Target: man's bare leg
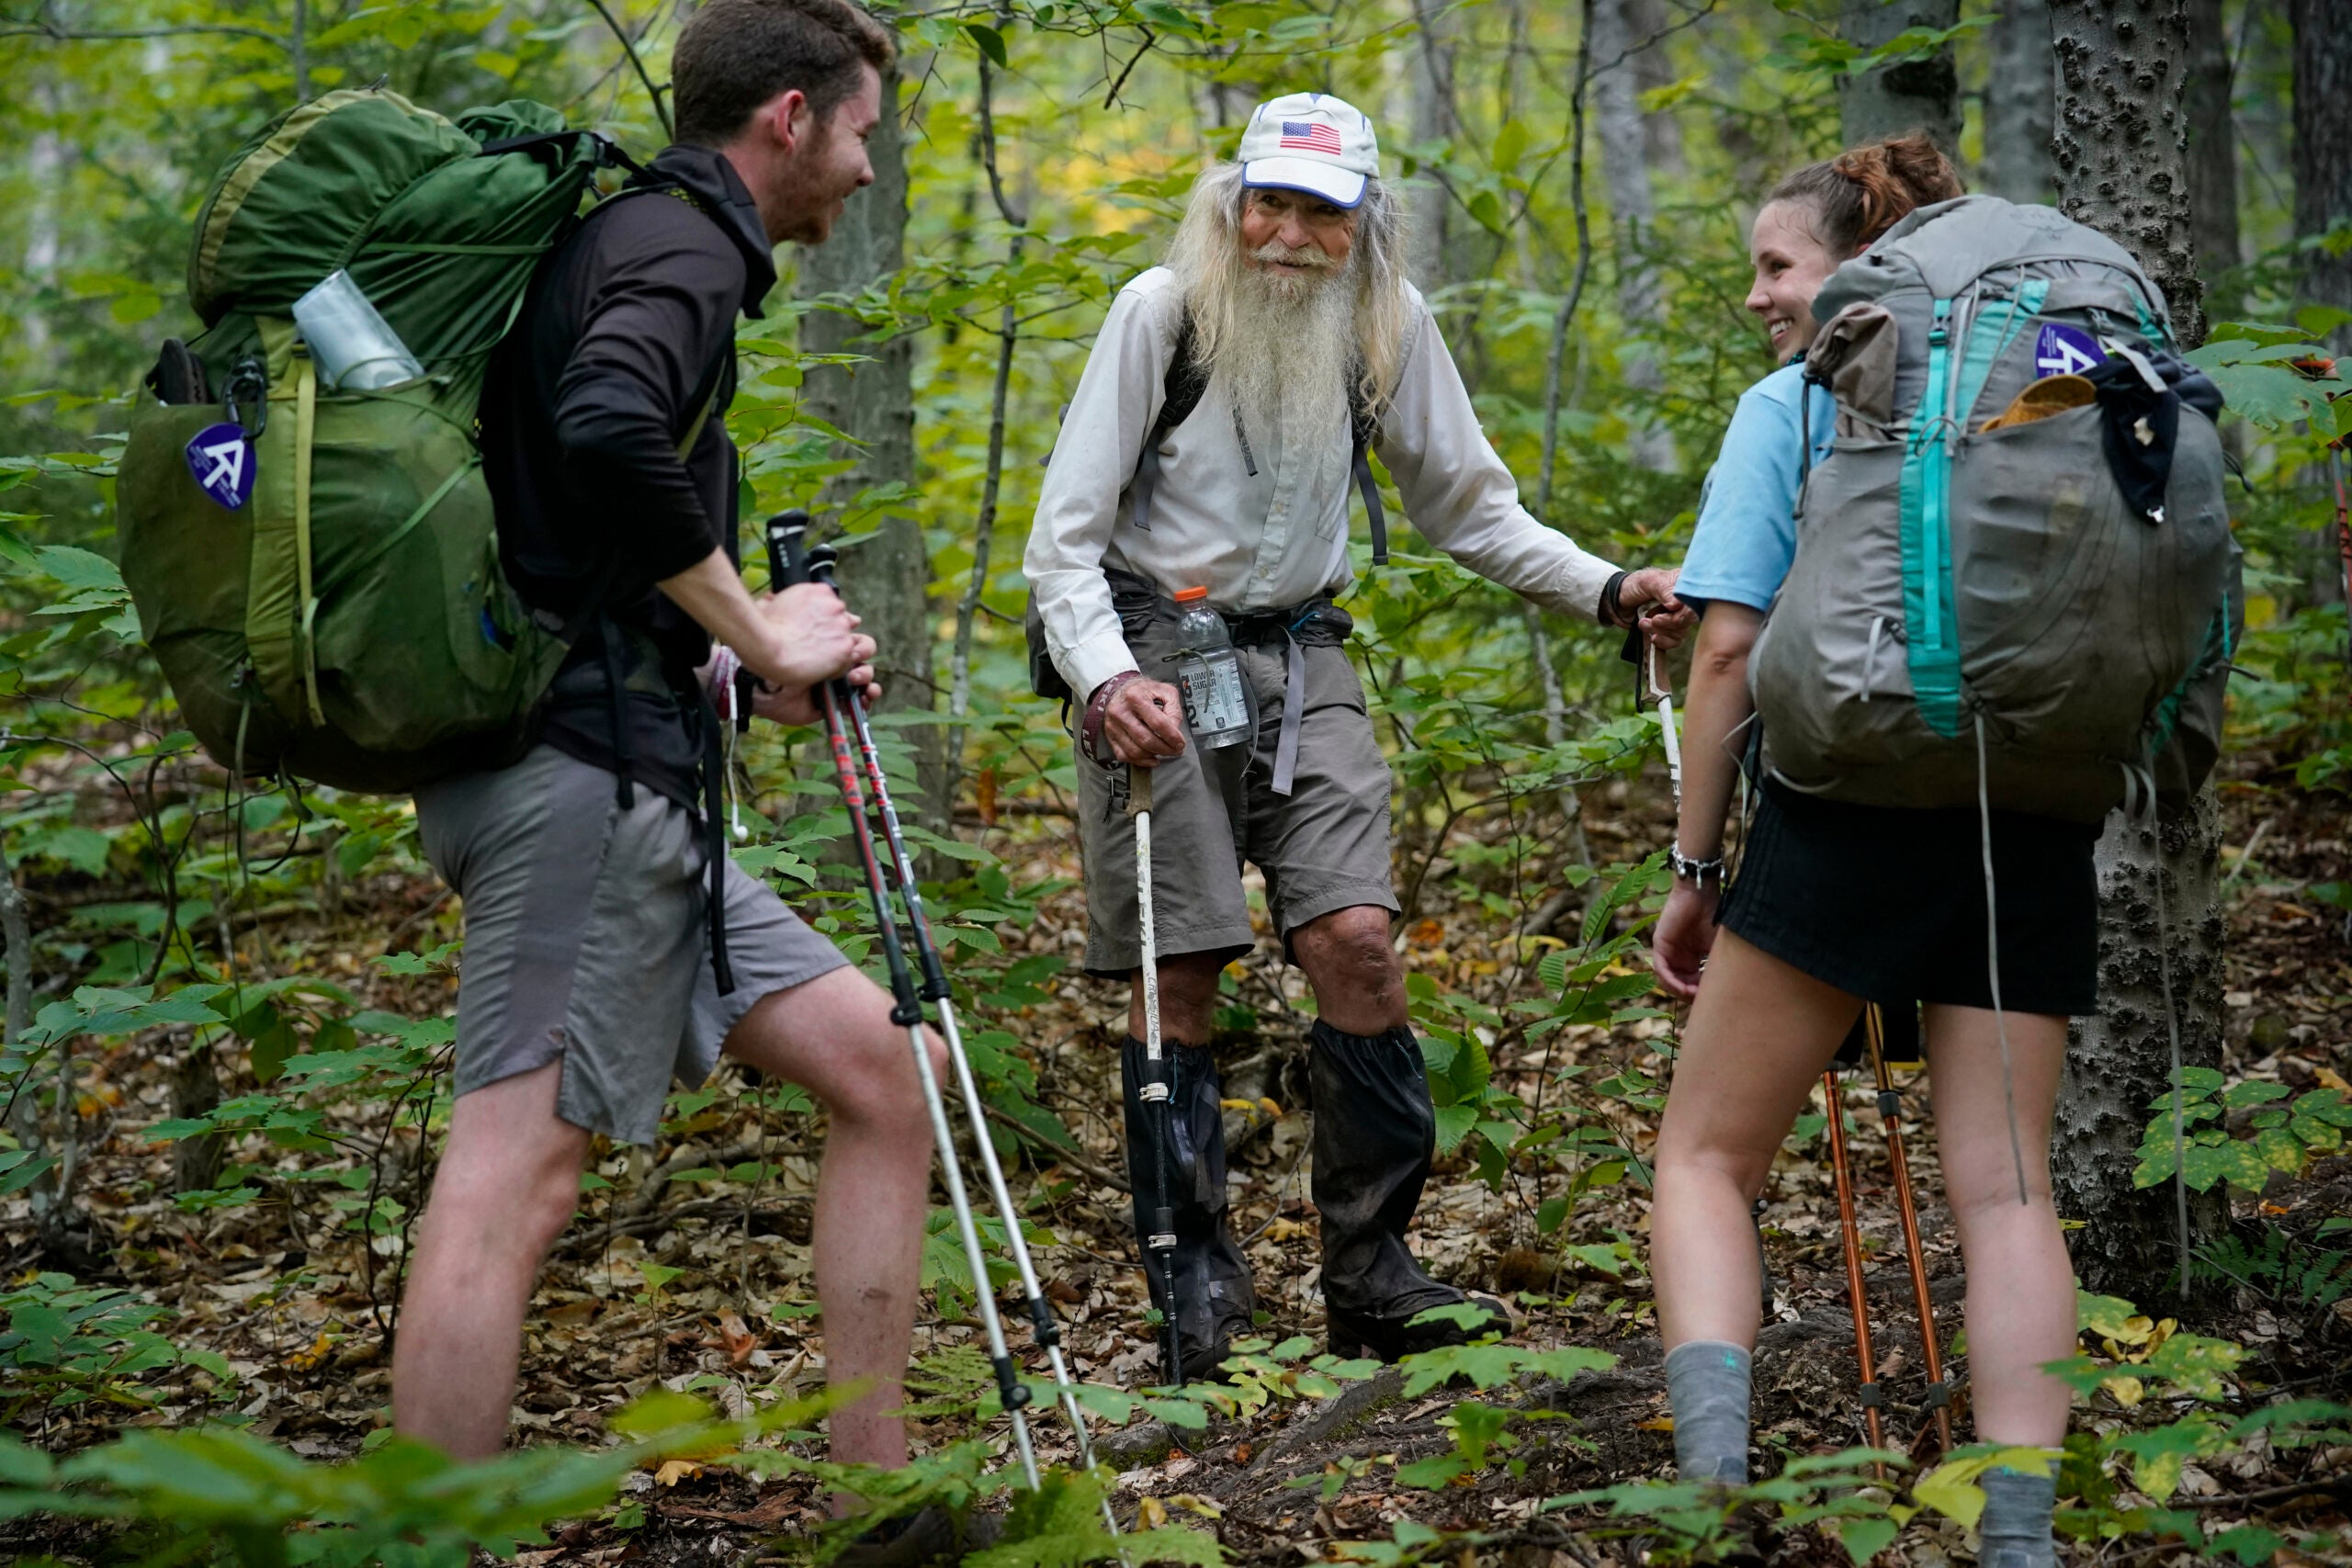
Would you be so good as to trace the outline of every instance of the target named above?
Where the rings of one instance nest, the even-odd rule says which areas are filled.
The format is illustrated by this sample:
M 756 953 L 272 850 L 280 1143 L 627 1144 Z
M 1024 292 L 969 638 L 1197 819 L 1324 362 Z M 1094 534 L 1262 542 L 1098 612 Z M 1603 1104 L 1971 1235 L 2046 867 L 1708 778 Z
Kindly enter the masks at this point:
M 1360 905 L 1334 910 L 1301 925 L 1291 933 L 1291 945 L 1316 994 L 1318 1017 L 1337 1031 L 1373 1037 L 1409 1023 L 1401 960 L 1391 945 L 1392 915 L 1385 907 Z
M 917 1299 L 920 1256 L 929 1202 L 933 1140 L 905 1027 L 890 1022 L 891 998 L 856 970 L 843 967 L 759 1001 L 738 1022 L 724 1044 L 730 1056 L 807 1089 L 828 1111 L 828 1135 L 820 1172 L 813 1226 L 813 1265 L 823 1317 L 828 1382 L 865 1382 L 871 1391 L 829 1420 L 832 1461 L 899 1468 L 908 1458 L 901 1404 Z M 944 1045 L 927 1031 L 936 1072 L 947 1082 Z
M 1160 957 L 1158 968 L 1162 1041 L 1204 1046 L 1209 1040 L 1218 983 L 1225 963 L 1215 953 L 1192 953 Z M 1130 1033 L 1139 1041 L 1146 1035 L 1141 968 L 1130 970 Z
M 497 1454 L 506 1439 L 517 1370 L 522 1325 L 540 1264 L 573 1213 L 591 1134 L 556 1115 L 560 1062 L 474 1089 L 456 1101 L 446 1147 L 424 1215 L 399 1322 L 393 1371 L 394 1425 L 403 1435 L 433 1443 L 463 1461 Z

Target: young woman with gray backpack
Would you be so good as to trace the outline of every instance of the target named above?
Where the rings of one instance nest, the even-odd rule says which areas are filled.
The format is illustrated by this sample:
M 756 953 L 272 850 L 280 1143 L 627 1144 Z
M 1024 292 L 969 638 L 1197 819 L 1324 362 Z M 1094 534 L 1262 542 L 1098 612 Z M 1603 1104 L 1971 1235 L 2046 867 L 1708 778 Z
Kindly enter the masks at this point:
M 1949 162 L 1923 137 L 1860 147 L 1781 181 L 1755 219 L 1751 296 L 1783 367 L 1744 394 L 1711 478 L 1678 592 L 1705 607 L 1686 705 L 1685 786 L 1654 964 L 1667 990 L 1693 1001 L 1658 1139 L 1651 1258 L 1683 1478 L 1738 1483 L 1747 1478 L 1749 1359 L 1759 1321 L 1759 1262 L 1750 1216 L 1781 1142 L 1864 1003 L 1924 1004 L 1940 1166 L 1967 1271 L 1966 1323 L 1976 1438 L 2054 1452 L 2066 1431 L 2068 1389 L 2039 1370 L 2075 1345 L 2074 1278 L 2048 1181 L 2049 1132 L 2071 1016 L 2097 1006 L 2095 841 L 2109 811 L 2193 790 L 2212 760 L 2233 627 L 2235 555 L 2222 502 L 2216 392 L 2175 355 L 2163 299 L 2122 247 L 2051 209 L 1963 195 Z M 2007 1568 L 2052 1564 L 2052 1473 L 2030 1466 L 1988 1473 L 1981 1562 Z M 1738 880 L 1726 890 L 1724 828 L 1741 770 L 1757 787 Z

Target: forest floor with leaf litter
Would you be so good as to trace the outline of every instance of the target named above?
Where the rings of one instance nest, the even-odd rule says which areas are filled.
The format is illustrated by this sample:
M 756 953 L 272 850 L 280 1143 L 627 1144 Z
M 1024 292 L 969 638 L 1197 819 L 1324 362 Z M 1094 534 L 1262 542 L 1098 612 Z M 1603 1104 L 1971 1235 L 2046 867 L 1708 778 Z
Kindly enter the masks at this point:
M 1442 1160 L 1419 1214 L 1416 1247 L 1438 1278 L 1507 1295 L 1521 1314 L 1511 1343 L 1606 1350 L 1617 1363 L 1561 1379 L 1524 1374 L 1481 1394 L 1383 1372 L 1327 1399 L 1283 1397 L 1299 1349 L 1286 1345 L 1245 1412 L 1194 1433 L 1137 1412 L 1126 1428 L 1095 1427 L 1124 1513 L 1213 1528 L 1234 1561 L 1274 1564 L 1358 1551 L 1520 1564 L 1630 1564 L 1659 1540 L 1589 1507 L 1544 1511 L 1544 1498 L 1672 1473 L 1659 1346 L 1642 1263 L 1647 1207 L 1638 1163 L 1578 1160 L 1586 1182 L 1547 1233 L 1545 1205 L 1571 1185 L 1558 1166 L 1523 1156 L 1491 1190 L 1462 1153 Z M 397 1114 L 336 1114 L 334 1150 L 283 1163 L 259 1134 L 222 1151 L 243 1192 L 192 1210 L 173 1198 L 174 1145 L 146 1136 L 167 1115 L 185 1032 L 148 1032 L 85 1056 L 77 1081 L 90 1232 L 44 1258 L 17 1198 L 7 1213 L 11 1285 L 71 1264 L 82 1285 L 126 1288 L 161 1305 L 160 1333 L 219 1358 L 120 1381 L 121 1401 L 70 1402 L 19 1389 L 16 1429 L 48 1449 L 77 1448 L 121 1427 L 229 1416 L 316 1460 L 349 1457 L 389 1419 L 389 1343 L 404 1231 L 360 1246 L 322 1195 L 420 1190 L 429 1153 Z M 605 1150 L 533 1302 L 514 1416 L 518 1442 L 597 1442 L 609 1414 L 657 1383 L 700 1393 L 731 1415 L 822 1383 L 823 1350 L 806 1250 L 820 1125 L 729 1066 L 704 1090 L 679 1098 L 653 1149 Z M 1071 967 L 1002 1014 L 1077 1146 L 1031 1157 L 1013 1181 L 1045 1233 L 1038 1260 L 1081 1380 L 1135 1388 L 1157 1367 L 1119 1182 L 1117 1058 L 1125 988 L 1085 979 Z M 2339 1089 L 2352 1066 L 2352 943 L 2325 888 L 2352 883 L 2352 854 L 2335 799 L 2256 786 L 2245 769 L 2225 797 L 2231 873 L 2258 822 L 2269 824 L 2228 889 L 2228 1076 Z M 1223 1015 L 1237 1224 L 1253 1258 L 1270 1347 L 1304 1336 L 1320 1352 L 1300 980 L 1261 940 Z M 1863 1442 L 1835 1191 L 1816 1114 L 1776 1162 L 1762 1225 L 1775 1301 L 1757 1361 L 1755 1430 L 1765 1471 Z M 760 1482 L 725 1467 L 678 1462 L 632 1475 L 616 1509 L 570 1525 L 526 1563 L 778 1561 L 825 1516 L 820 1488 L 806 1475 Z M 421 1019 L 454 1009 L 449 964 L 379 964 L 379 954 L 431 952 L 458 935 L 455 906 L 427 874 L 383 873 L 339 887 L 329 904 L 259 911 L 255 957 L 346 987 L 367 1007 Z M 2352 1393 L 2352 1294 L 2305 1300 L 2288 1280 L 2256 1278 L 2236 1291 L 2206 1291 L 2186 1326 L 2244 1345 L 2237 1385 L 2342 1400 Z M 1491 1042 L 1495 1083 L 1528 1100 L 1573 1095 L 1579 1120 L 1638 1156 L 1651 1137 L 1638 1092 L 1611 1099 L 1589 1086 L 1662 1073 L 1666 1020 L 1568 1028 L 1547 1048 L 1505 1033 Z M 1874 1103 L 1847 1077 L 1879 1370 L 1894 1408 L 1889 1443 L 1932 1460 L 1932 1427 L 1916 1415 L 1926 1376 Z M 1535 986 L 1532 946 L 1492 913 L 1474 874 L 1440 861 L 1401 930 L 1408 969 L 1495 1007 Z M 2291 1538 L 2343 1526 L 2352 1449 L 2267 1450 L 2259 1443 L 2182 1472 L 2180 1497 L 2209 1518 L 2265 1524 Z M 966 1435 L 984 1375 L 952 1234 L 934 1230 L 925 1264 L 950 1280 L 945 1318 L 928 1293 L 918 1334 L 919 1448 Z M 1076 957 L 1084 921 L 1067 837 L 1029 820 L 996 848 L 1018 881 L 1067 879 L 1026 923 L 997 928 L 1008 955 Z M 2337 1155 L 2233 1205 L 2245 1234 L 2309 1238 L 2352 1208 L 2352 1158 Z M 1962 1277 L 1917 1077 L 1905 1072 L 1905 1123 L 1943 1340 L 1958 1327 Z M 1637 861 L 1667 840 L 1660 779 L 1590 790 L 1585 829 L 1597 863 Z M 1482 1465 L 1438 1484 L 1406 1484 L 1399 1471 L 1460 1450 L 1455 1407 L 1467 1396 L 1509 1414 Z M 69 874 L 28 886 L 36 925 L 139 890 Z M 1952 1522 L 1910 1529 L 1885 1562 L 1969 1561 L 1964 1531 Z M 1766 1529 L 1747 1561 L 1842 1561 L 1819 1529 Z M 19 1520 L 0 1529 L 11 1550 L 83 1555 L 85 1527 Z M 2140 1537 L 2071 1560 L 2162 1562 L 2191 1557 Z M 1044 1459 L 1072 1458 L 1067 1426 L 1046 1408 L 1031 1413 Z M 2128 1427 L 2144 1414 L 2105 1393 L 2075 1423 Z M 262 1090 L 243 1055 L 222 1065 L 225 1095 Z M 1407 1520 L 1461 1537 L 1426 1543 Z M 1948 1367 L 1965 1403 L 1965 1356 Z

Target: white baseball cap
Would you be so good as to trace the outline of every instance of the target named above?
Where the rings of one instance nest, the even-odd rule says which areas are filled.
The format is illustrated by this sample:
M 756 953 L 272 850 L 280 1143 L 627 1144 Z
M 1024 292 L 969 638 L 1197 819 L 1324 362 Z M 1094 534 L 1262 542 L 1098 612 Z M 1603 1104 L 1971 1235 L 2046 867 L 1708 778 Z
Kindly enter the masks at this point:
M 1326 94 L 1298 93 L 1277 97 L 1258 106 L 1241 139 L 1238 153 L 1245 186 L 1295 189 L 1313 195 L 1345 209 L 1361 204 L 1368 180 L 1380 174 L 1376 137 L 1369 118 L 1349 103 Z

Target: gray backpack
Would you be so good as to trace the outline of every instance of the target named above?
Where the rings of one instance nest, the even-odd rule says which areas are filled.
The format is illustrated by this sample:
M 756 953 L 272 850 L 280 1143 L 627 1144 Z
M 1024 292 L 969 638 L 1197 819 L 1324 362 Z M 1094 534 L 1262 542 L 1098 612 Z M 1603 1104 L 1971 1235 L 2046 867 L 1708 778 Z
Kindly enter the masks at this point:
M 1988 806 L 2095 823 L 2115 807 L 2194 792 L 2218 750 L 2222 690 L 2242 616 L 2237 557 L 2224 506 L 2218 391 L 2175 355 L 2164 299 L 2120 245 L 2049 209 L 1971 197 L 1918 209 L 1831 277 L 1814 305 L 1822 324 L 1805 372 L 1837 398 L 1834 450 L 1807 474 L 1799 501 L 1796 555 L 1749 661 L 1766 774 L 1789 788 L 1855 803 L 1917 807 Z

